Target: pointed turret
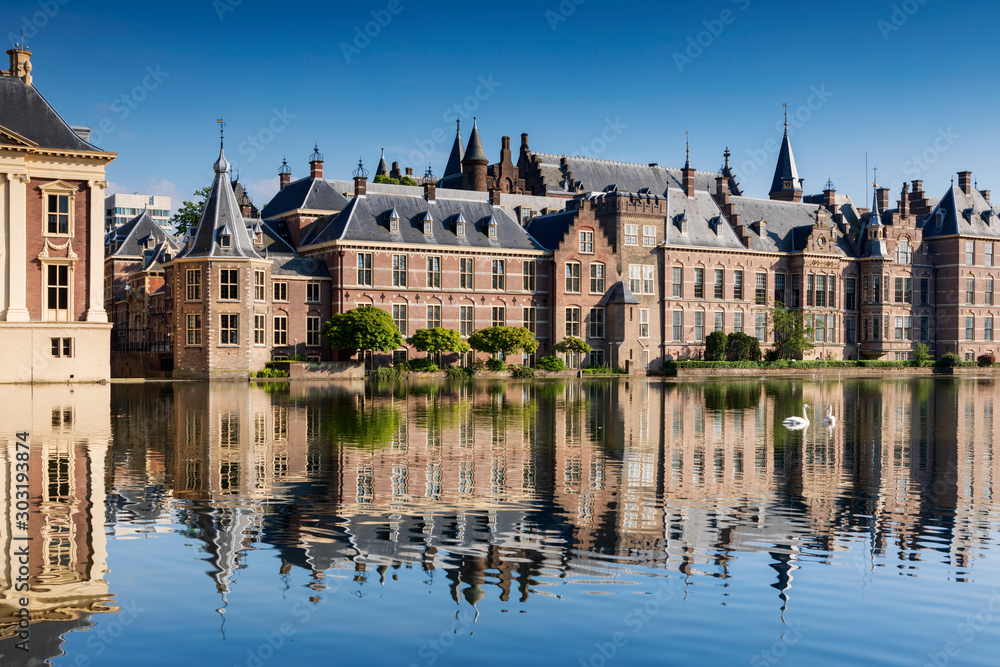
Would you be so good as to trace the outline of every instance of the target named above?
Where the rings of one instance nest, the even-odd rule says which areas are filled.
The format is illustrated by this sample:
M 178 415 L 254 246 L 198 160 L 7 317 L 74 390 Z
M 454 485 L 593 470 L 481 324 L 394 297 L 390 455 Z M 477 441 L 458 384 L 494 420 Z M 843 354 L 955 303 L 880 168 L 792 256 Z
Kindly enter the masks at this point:
M 225 257 L 255 259 L 262 259 L 255 251 L 240 209 L 239 203 L 229 180 L 230 166 L 220 145 L 220 155 L 214 166 L 215 177 L 197 226 L 190 234 L 191 240 L 178 258 L 211 257 Z
M 873 185 L 873 193 L 872 208 L 869 219 L 869 226 L 878 226 L 882 225 L 882 221 L 881 217 L 883 212 L 879 209 L 880 190 L 876 179 Z
M 802 198 L 802 179 L 799 178 L 790 142 L 788 131 L 787 112 L 786 107 L 784 134 L 769 196 L 773 200 L 800 202 Z
M 468 143 L 468 148 L 462 161 L 463 173 L 463 189 L 483 192 L 487 191 L 487 175 L 488 161 L 478 132 L 477 121 L 474 117 L 474 127 Z
M 460 133 L 460 126 L 461 120 L 456 120 L 457 128 L 455 141 L 445 170 L 444 177 L 446 179 L 453 176 L 461 175 L 462 171 L 462 162 L 465 152 Z
M 381 157 L 375 175 L 376 177 L 380 176 L 387 177 L 389 176 L 389 172 L 387 164 L 384 155 L 384 147 L 381 153 Z

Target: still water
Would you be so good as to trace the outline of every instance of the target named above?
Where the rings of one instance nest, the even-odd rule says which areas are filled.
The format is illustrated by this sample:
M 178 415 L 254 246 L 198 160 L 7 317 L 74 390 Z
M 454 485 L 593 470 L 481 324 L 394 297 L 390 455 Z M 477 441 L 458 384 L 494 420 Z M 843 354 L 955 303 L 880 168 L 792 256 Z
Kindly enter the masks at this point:
M 432 383 L 375 389 L 361 384 L 157 384 L 4 389 L 0 412 L 3 433 L 0 541 L 0 661 L 4 665 L 526 665 L 824 664 L 995 665 L 1000 647 L 1000 503 L 996 500 L 999 385 L 990 379 L 949 379 L 684 383 L 652 380 Z M 807 429 L 790 433 L 780 423 L 805 403 L 817 408 Z M 839 421 L 832 429 L 821 423 L 828 404 Z M 20 431 L 29 432 L 27 448 L 17 446 Z

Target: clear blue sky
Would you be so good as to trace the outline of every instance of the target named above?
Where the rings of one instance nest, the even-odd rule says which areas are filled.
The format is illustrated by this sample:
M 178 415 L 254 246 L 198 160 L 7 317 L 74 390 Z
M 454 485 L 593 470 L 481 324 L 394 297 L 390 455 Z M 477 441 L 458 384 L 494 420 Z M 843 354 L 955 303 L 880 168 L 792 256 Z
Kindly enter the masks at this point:
M 383 146 L 388 160 L 441 176 L 454 133 L 455 106 L 459 104 L 466 139 L 475 114 L 491 161 L 498 158 L 500 137 L 528 132 L 533 150 L 675 166 L 683 165 L 685 131 L 690 131 L 694 167 L 716 170 L 728 145 L 746 193 L 766 197 L 776 156 L 783 102 L 801 119 L 792 142 L 807 192 L 819 192 L 828 178 L 863 206 L 872 177 L 865 174 L 865 153 L 887 187 L 920 177 L 933 195 L 941 194 L 955 171 L 972 170 L 981 188 L 1000 189 L 997 74 L 1000 54 L 990 35 L 1000 9 L 995 3 L 925 0 L 823 3 L 716 0 L 682 3 L 578 0 L 487 3 L 381 0 L 371 3 L 282 3 L 232 0 L 162 3 L 88 3 L 81 0 L 15 0 L 2 8 L 4 40 L 27 25 L 36 85 L 69 123 L 110 128 L 94 137 L 102 148 L 120 153 L 108 173 L 117 190 L 169 194 L 178 200 L 210 182 L 218 143 L 217 117 L 227 120 L 227 152 L 259 204 L 276 191 L 278 166 L 286 155 L 296 178 L 306 175 L 314 141 L 325 155 L 327 177 L 348 178 L 360 155 L 373 171 Z M 375 37 L 357 38 L 366 28 Z

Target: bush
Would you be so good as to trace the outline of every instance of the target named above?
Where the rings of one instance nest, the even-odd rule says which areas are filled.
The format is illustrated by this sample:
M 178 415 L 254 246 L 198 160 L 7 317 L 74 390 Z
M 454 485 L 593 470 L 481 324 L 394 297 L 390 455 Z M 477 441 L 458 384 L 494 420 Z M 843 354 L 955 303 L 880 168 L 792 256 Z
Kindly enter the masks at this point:
M 936 362 L 935 366 L 942 368 L 951 368 L 960 366 L 963 362 L 960 356 L 954 353 L 946 353 Z
M 466 379 L 474 377 L 476 372 L 474 368 L 453 366 L 446 369 L 446 377 L 450 379 Z
M 749 361 L 759 361 L 761 357 L 759 342 L 757 339 L 741 332 L 735 332 L 728 335 L 726 344 L 725 357 L 726 361 L 734 362 Z
M 289 377 L 289 371 L 276 369 L 271 366 L 271 362 L 268 362 L 265 368 L 252 373 L 250 377 L 259 378 L 284 378 Z
M 561 371 L 566 370 L 565 364 L 561 358 L 553 355 L 550 355 L 539 358 L 536 363 L 536 368 L 548 371 Z
M 726 352 L 727 340 L 727 336 L 724 332 L 718 331 L 713 331 L 706 337 L 705 352 L 704 357 L 706 361 L 719 361 L 723 360 Z
M 980 355 L 977 359 L 978 366 L 983 367 L 990 367 L 994 365 L 995 361 L 994 355 L 990 354 L 983 354 L 985 355 Z
M 418 358 L 413 360 L 409 363 L 410 369 L 415 372 L 437 372 L 439 369 L 433 359 L 427 358 Z
M 911 365 L 915 367 L 921 367 L 926 365 L 931 359 L 927 346 L 922 343 L 919 343 L 914 350 L 911 356 Z
M 582 369 L 584 374 L 625 374 L 625 369 L 620 367 L 614 367 L 607 365 L 602 365 L 600 366 L 587 366 Z
M 486 361 L 486 369 L 492 371 L 502 371 L 507 370 L 507 366 L 506 362 L 500 359 L 492 358 Z
M 370 376 L 373 381 L 378 382 L 397 381 L 401 376 L 401 371 L 395 367 L 379 367 L 372 371 Z
M 487 365 L 485 360 L 479 359 L 475 359 L 472 363 L 472 369 L 475 371 L 483 371 L 487 369 Z
M 535 370 L 527 366 L 516 366 L 512 368 L 512 378 L 525 379 L 535 378 L 536 374 Z
M 404 359 L 400 359 L 402 360 L 397 361 L 392 364 L 392 367 L 398 370 L 401 375 L 410 372 L 412 369 L 411 365 L 409 361 Z
M 764 354 L 763 359 L 766 362 L 775 362 L 779 361 L 780 355 L 780 351 L 776 348 L 772 348 L 767 350 Z

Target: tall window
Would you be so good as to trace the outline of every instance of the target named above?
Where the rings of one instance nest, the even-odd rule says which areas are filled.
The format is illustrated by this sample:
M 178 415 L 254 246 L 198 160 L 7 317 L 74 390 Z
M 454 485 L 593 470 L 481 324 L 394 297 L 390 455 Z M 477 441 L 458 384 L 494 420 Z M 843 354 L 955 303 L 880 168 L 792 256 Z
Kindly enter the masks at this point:
M 306 301 L 310 303 L 320 303 L 320 283 L 312 282 L 307 283 L 307 292 Z
M 985 281 L 985 299 L 984 304 L 990 306 L 994 305 L 994 279 L 991 277 L 987 277 Z
M 188 269 L 186 272 L 186 299 L 189 301 L 201 301 L 201 270 L 197 269 Z
M 254 345 L 265 345 L 265 314 L 254 314 Z
M 504 306 L 493 306 L 492 311 L 491 326 L 497 327 L 506 326 L 506 314 Z
M 906 265 L 911 263 L 911 252 L 908 240 L 904 239 L 898 242 L 896 250 L 896 263 Z
M 595 339 L 600 339 L 605 337 L 605 312 L 604 308 L 591 308 L 589 316 L 589 337 Z
M 756 313 L 755 318 L 755 337 L 761 342 L 766 342 L 766 313 Z
M 579 293 L 581 290 L 581 265 L 576 262 L 567 262 L 565 265 L 565 291 L 569 293 Z
M 733 331 L 739 333 L 744 333 L 744 312 L 735 312 L 733 318 Z
M 694 340 L 698 342 L 703 341 L 705 337 L 704 326 L 705 313 L 702 311 L 695 311 Z
M 845 320 L 845 336 L 847 344 L 852 344 L 856 343 L 856 321 L 854 317 L 847 317 Z
M 287 293 L 287 282 L 282 281 L 280 282 L 273 282 L 273 300 L 276 301 L 285 302 L 288 300 Z
M 287 345 L 288 320 L 287 316 L 275 316 L 273 319 L 273 341 L 275 346 L 283 346 Z
M 656 242 L 656 227 L 651 225 L 643 225 L 643 246 L 655 246 Z
M 776 304 L 781 303 L 783 306 L 786 302 L 786 273 L 775 273 L 774 290 L 774 299 Z
M 201 314 L 188 314 L 186 317 L 186 345 L 191 346 L 200 346 L 202 334 Z
M 896 316 L 895 321 L 895 340 L 903 340 L 903 316 Z
M 403 336 L 408 335 L 408 329 L 407 304 L 394 304 L 392 307 L 392 317 L 395 324 Z
M 407 287 L 407 255 L 392 255 L 392 285 L 395 287 Z
M 720 300 L 724 298 L 724 269 L 714 269 L 714 299 Z
M 827 275 L 820 274 L 816 276 L 816 299 L 815 306 L 821 308 L 826 307 L 827 287 Z
M 427 328 L 439 328 L 442 326 L 441 307 L 440 305 L 427 305 Z
M 580 327 L 581 310 L 577 307 L 567 307 L 565 310 L 566 319 L 565 324 L 565 335 L 568 337 L 580 337 L 581 328 Z
M 309 316 L 307 319 L 307 337 L 306 344 L 310 347 L 318 347 L 320 344 L 320 318 L 315 316 Z
M 474 306 L 460 306 L 460 334 L 465 337 L 470 336 L 474 330 Z
M 975 279 L 969 276 L 966 280 L 966 291 L 965 300 L 966 304 L 970 305 L 974 305 L 975 283 Z
M 225 300 L 238 300 L 238 269 L 222 269 L 220 272 L 220 299 Z
M 672 340 L 678 342 L 683 341 L 683 311 L 675 310 L 672 316 Z
M 672 296 L 675 298 L 682 298 L 683 294 L 683 267 L 673 267 L 672 272 Z
M 744 297 L 743 292 L 743 287 L 744 283 L 743 280 L 744 274 L 742 270 L 736 270 L 733 274 L 733 298 L 737 301 L 742 301 Z
M 630 225 L 626 224 L 625 227 L 625 245 L 638 245 L 638 225 Z
M 694 297 L 697 299 L 704 299 L 704 268 L 695 268 L 694 291 Z
M 904 316 L 904 339 L 912 340 L 913 336 L 913 320 L 912 316 Z
M 974 316 L 966 317 L 965 330 L 965 339 L 970 341 L 974 340 L 974 336 L 975 320 Z
M 646 294 L 655 294 L 655 267 L 651 265 L 643 265 L 642 269 L 643 273 L 643 292 Z
M 903 277 L 896 277 L 894 281 L 894 299 L 895 303 L 903 303 Z
M 459 262 L 460 274 L 460 288 L 470 290 L 474 289 L 474 282 L 473 278 L 474 272 L 474 262 L 473 258 L 460 258 Z
M 920 305 L 929 305 L 929 278 L 920 278 Z
M 69 225 L 70 221 L 69 206 L 69 196 L 51 194 L 47 196 L 47 221 L 48 219 L 47 230 L 48 234 L 57 235 L 69 235 Z
M 605 265 L 600 263 L 592 263 L 590 266 L 590 293 L 603 294 L 605 290 Z
M 975 255 L 974 251 L 975 249 L 975 242 L 970 240 L 971 241 L 966 241 L 966 248 L 965 252 L 966 260 L 966 265 L 970 266 L 974 265 L 974 261 Z
M 441 257 L 437 256 L 432 256 L 427 258 L 427 288 L 441 288 Z
M 522 265 L 523 277 L 523 291 L 535 292 L 537 288 L 537 264 L 535 261 L 525 260 Z
M 264 301 L 266 297 L 265 286 L 265 272 L 262 270 L 254 270 L 254 297 L 256 301 Z
M 807 296 L 806 303 L 807 307 L 812 307 L 815 303 L 815 275 L 810 273 L 807 277 Z
M 984 264 L 988 267 L 993 267 L 994 242 L 986 242 L 985 245 Z
M 238 345 L 238 314 L 222 314 L 220 318 L 220 345 Z
M 871 340 L 880 340 L 882 336 L 881 335 L 881 321 L 879 315 L 872 315 L 872 333 Z
M 872 303 L 881 303 L 882 300 L 881 295 L 881 276 L 876 274 L 872 276 Z
M 756 273 L 755 303 L 763 305 L 766 304 L 767 282 L 767 273 Z
M 869 276 L 866 275 L 862 277 L 862 303 L 866 304 L 870 303 L 869 296 Z
M 359 253 L 357 257 L 357 262 L 358 274 L 357 281 L 359 286 L 372 286 L 372 253 Z
M 924 316 L 920 318 L 920 340 L 925 342 L 929 340 L 929 317 Z
M 537 308 L 533 306 L 523 308 L 523 326 L 533 334 L 537 334 Z
M 904 279 L 904 302 L 909 304 L 913 304 L 913 279 L 908 277 Z
M 993 317 L 986 317 L 984 321 L 984 340 L 989 341 L 993 341 Z
M 591 231 L 581 231 L 579 234 L 579 248 L 581 253 L 590 254 L 594 252 L 594 233 Z
M 492 288 L 495 290 L 505 290 L 505 264 L 504 260 L 492 260 Z
M 714 316 L 714 331 L 724 331 L 724 324 L 725 314 L 721 311 L 717 311 Z
M 639 314 L 640 314 L 639 327 L 639 338 L 649 338 L 649 310 L 645 309 L 640 309 Z
M 845 308 L 848 310 L 856 310 L 856 278 L 847 278 L 845 282 Z

